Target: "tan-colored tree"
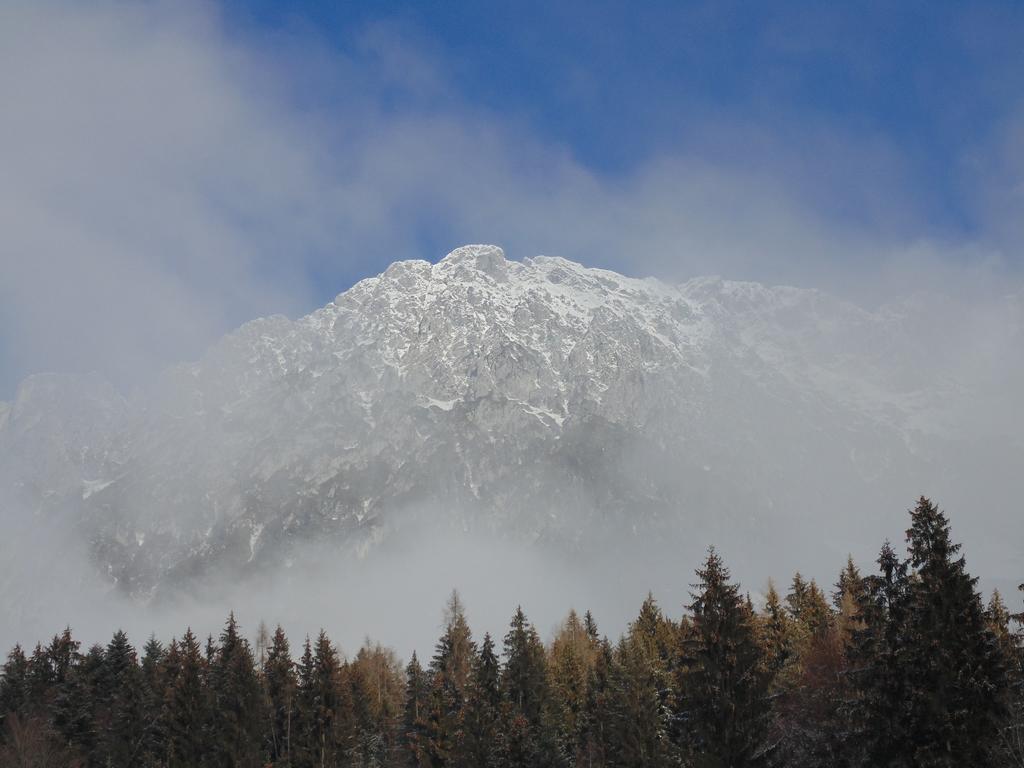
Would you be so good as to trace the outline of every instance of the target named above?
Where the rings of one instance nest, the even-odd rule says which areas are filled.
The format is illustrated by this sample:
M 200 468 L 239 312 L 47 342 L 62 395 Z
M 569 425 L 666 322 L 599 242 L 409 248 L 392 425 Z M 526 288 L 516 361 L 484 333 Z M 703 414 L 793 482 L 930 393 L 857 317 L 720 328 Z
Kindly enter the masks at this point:
M 11 713 L 5 720 L 5 738 L 0 750 L 0 766 L 7 768 L 79 768 L 86 763 L 62 742 L 50 729 L 44 719 L 37 717 L 22 719 L 15 713 Z

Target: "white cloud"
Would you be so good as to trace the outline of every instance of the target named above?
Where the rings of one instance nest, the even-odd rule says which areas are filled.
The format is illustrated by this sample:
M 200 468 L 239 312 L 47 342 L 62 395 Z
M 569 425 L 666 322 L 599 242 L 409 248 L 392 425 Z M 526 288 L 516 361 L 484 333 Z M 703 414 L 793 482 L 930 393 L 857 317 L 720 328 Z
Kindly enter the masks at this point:
M 678 150 L 651 158 L 625 175 L 605 176 L 578 163 L 567 148 L 543 141 L 521 116 L 482 112 L 458 99 L 441 55 L 407 28 L 386 22 L 367 27 L 347 55 L 330 48 L 310 30 L 286 30 L 258 41 L 229 35 L 211 4 L 15 3 L 0 9 L 0 101 L 9 106 L 0 125 L 0 270 L 0 392 L 10 391 L 21 376 L 37 370 L 98 370 L 125 387 L 160 365 L 197 356 L 219 334 L 258 314 L 303 311 L 395 258 L 440 256 L 420 251 L 427 242 L 499 241 L 514 258 L 546 252 L 635 273 L 682 277 L 700 273 L 820 286 L 870 299 L 884 277 L 900 289 L 917 284 L 922 254 L 956 275 L 967 251 L 985 250 L 986 259 L 966 262 L 1003 268 L 1019 175 L 986 188 L 997 245 L 946 242 L 928 230 L 897 152 L 879 136 L 854 136 L 795 116 L 771 132 L 724 122 L 694 126 Z M 1020 146 L 1019 133 L 1008 129 L 1001 156 Z

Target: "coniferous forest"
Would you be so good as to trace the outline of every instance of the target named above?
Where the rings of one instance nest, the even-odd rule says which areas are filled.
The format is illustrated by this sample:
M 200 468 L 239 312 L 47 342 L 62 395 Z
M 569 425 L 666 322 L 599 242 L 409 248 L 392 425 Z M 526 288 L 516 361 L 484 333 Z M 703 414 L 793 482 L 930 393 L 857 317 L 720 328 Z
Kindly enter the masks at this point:
M 199 639 L 190 630 L 165 644 L 154 638 L 137 650 L 119 630 L 105 647 L 82 648 L 69 629 L 29 652 L 17 646 L 8 654 L 0 684 L 0 766 L 284 766 L 299 768 L 330 766 L 576 766 L 811 767 L 1024 766 L 1024 614 L 1011 612 L 997 592 L 984 602 L 941 510 L 922 497 L 911 513 L 905 548 L 885 545 L 870 569 L 847 562 L 830 588 L 796 574 L 786 588 L 771 586 L 758 606 L 731 580 L 728 568 L 712 548 L 696 572 L 689 605 L 663 609 L 649 596 L 622 638 L 608 639 L 590 614 L 570 613 L 546 645 L 521 608 L 515 610 L 504 638 L 474 637 L 455 592 L 446 607 L 445 627 L 429 659 L 414 655 L 404 666 L 390 649 L 369 644 L 344 659 L 326 634 L 294 644 L 281 630 L 260 632 L 251 644 L 231 616 L 218 637 Z

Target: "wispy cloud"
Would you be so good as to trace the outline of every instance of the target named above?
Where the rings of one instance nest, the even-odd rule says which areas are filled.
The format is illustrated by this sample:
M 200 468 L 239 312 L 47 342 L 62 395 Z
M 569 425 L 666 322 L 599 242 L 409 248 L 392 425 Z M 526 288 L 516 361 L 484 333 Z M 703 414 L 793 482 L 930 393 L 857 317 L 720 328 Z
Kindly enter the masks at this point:
M 699 273 L 815 285 L 869 296 L 883 276 L 909 288 L 926 268 L 938 275 L 1018 266 L 1022 135 L 1017 122 L 967 158 L 985 230 L 968 243 L 926 220 L 898 149 L 881 135 L 854 135 L 794 113 L 764 127 L 702 116 L 679 143 L 622 172 L 598 172 L 578 160 L 570 148 L 541 138 L 525 117 L 476 107 L 459 96 L 443 53 L 409 25 L 383 22 L 366 27 L 343 52 L 298 26 L 261 38 L 230 33 L 212 5 L 17 3 L 0 11 L 0 96 L 8 107 L 0 131 L 0 210 L 4 226 L 0 250 L 0 388 L 9 392 L 20 377 L 36 370 L 97 370 L 125 385 L 166 362 L 195 357 L 215 336 L 251 317 L 272 312 L 300 313 L 397 257 L 432 257 L 463 241 L 498 241 L 515 257 L 549 252 L 629 272 L 681 277 Z

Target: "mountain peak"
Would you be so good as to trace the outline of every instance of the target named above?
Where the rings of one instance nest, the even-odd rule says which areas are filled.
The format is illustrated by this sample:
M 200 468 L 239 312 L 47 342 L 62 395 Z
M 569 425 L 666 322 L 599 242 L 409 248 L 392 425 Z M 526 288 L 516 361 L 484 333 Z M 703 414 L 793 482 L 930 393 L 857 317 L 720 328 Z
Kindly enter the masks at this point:
M 448 254 L 438 263 L 442 266 L 463 266 L 477 269 L 496 278 L 504 273 L 507 263 L 503 249 L 495 245 L 483 244 L 467 244 L 455 249 Z

